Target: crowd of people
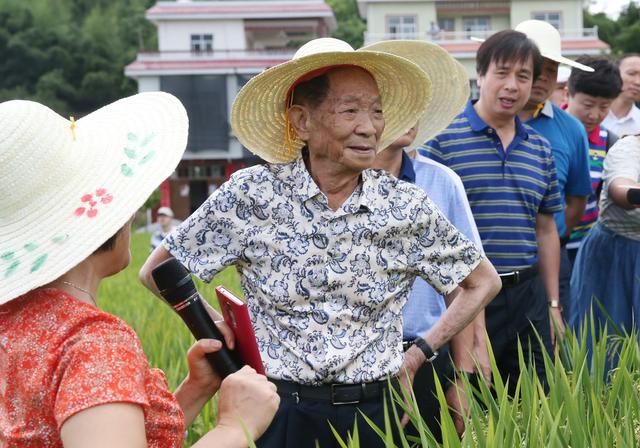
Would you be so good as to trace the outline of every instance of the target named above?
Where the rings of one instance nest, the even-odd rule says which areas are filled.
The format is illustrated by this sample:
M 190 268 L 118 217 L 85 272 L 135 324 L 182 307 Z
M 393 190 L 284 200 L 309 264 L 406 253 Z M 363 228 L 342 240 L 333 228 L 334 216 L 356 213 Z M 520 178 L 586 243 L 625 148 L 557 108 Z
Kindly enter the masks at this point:
M 171 394 L 162 372 L 149 366 L 135 332 L 119 318 L 98 309 L 95 298 L 101 281 L 128 266 L 131 216 L 176 166 L 186 146 L 188 119 L 180 101 L 166 93 L 144 93 L 115 102 L 81 119 L 68 121 L 41 104 L 17 99 L 0 104 L 0 157 L 3 161 L 2 191 L 16 192 L 1 197 L 0 260 L 0 442 L 6 446 L 131 446 L 182 447 L 185 429 L 208 400 L 219 390 L 218 425 L 193 446 L 246 447 L 252 439 L 261 448 L 333 447 L 357 425 L 361 447 L 386 446 L 362 415 L 384 428 L 386 406 L 397 406 L 403 426 L 393 430 L 416 434 L 403 403 L 392 400 L 390 388 L 415 397 L 421 416 L 439 439 L 439 406 L 434 378 L 440 378 L 459 434 L 463 434 L 467 399 L 459 387 L 461 374 L 490 384 L 489 342 L 500 373 L 512 388 L 520 372 L 518 349 L 522 345 L 527 361 L 547 389 L 543 357 L 552 351 L 567 326 L 578 329 L 593 306 L 597 321 L 632 330 L 640 296 L 640 210 L 628 193 L 640 184 L 640 56 L 630 54 L 615 62 L 603 57 L 582 57 L 575 61 L 561 55 L 561 35 L 548 23 L 530 20 L 491 36 L 478 47 L 476 66 L 479 98 L 470 100 L 466 70 L 439 45 L 416 41 L 386 41 L 356 50 L 336 38 L 314 39 L 300 48 L 293 58 L 254 77 L 238 92 L 230 122 L 237 140 L 266 163 L 237 171 L 179 226 L 171 228 L 172 210 L 161 209 L 164 224 L 140 273 L 142 283 L 159 296 L 151 271 L 172 256 L 205 282 L 229 265 L 238 270 L 267 376 L 246 367 L 222 380 L 206 361 L 206 355 L 221 349 L 222 341 L 202 339 L 187 352 L 189 371 L 183 383 Z M 235 344 L 233 333 L 213 308 L 209 310 L 231 350 Z M 564 90 L 556 90 L 560 64 L 572 67 Z

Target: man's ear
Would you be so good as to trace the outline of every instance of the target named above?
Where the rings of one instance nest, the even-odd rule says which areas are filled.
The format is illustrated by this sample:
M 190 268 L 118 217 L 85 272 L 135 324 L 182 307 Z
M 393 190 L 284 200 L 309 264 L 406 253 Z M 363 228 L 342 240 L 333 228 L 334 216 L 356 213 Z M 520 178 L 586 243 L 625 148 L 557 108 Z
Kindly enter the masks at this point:
M 310 112 L 308 108 L 304 106 L 295 104 L 290 107 L 287 112 L 289 120 L 298 137 L 302 140 L 306 142 L 309 138 L 310 132 Z

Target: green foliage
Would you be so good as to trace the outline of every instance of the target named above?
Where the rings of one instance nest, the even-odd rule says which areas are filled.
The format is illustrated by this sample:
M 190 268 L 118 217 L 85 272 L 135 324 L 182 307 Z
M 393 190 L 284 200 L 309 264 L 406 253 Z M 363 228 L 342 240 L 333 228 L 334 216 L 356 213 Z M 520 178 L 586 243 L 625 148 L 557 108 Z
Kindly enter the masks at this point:
M 625 53 L 633 53 L 640 52 L 640 9 L 636 3 L 632 1 L 623 9 L 617 21 L 614 21 L 602 13 L 592 15 L 585 10 L 584 13 L 584 27 L 590 27 L 597 26 L 599 37 L 610 45 L 612 56 L 618 56 Z
M 62 115 L 74 115 L 78 117 L 117 99 L 136 93 L 135 81 L 124 77 L 124 66 L 133 60 L 138 49 L 155 45 L 155 27 L 143 17 L 146 10 L 154 0 L 34 0 L 27 2 L 16 0 L 4 0 L 0 5 L 0 60 L 4 61 L 0 66 L 0 101 L 19 98 L 36 100 L 45 103 Z
M 333 37 L 343 40 L 349 43 L 353 48 L 358 49 L 363 45 L 364 37 L 363 33 L 366 29 L 366 25 L 359 15 L 356 0 L 326 0 L 333 10 L 337 23 L 337 28 L 333 35 Z

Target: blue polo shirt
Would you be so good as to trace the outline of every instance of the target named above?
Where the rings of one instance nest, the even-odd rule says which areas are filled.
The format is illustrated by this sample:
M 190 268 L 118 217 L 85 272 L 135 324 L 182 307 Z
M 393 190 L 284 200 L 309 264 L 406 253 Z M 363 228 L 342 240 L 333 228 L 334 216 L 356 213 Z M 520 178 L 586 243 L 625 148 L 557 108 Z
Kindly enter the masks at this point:
M 462 233 L 481 249 L 481 243 L 465 193 L 463 184 L 459 177 L 449 168 L 430 159 L 420 157 L 420 160 L 412 160 L 404 153 L 400 172 L 398 178 L 404 181 L 412 183 L 424 190 L 448 220 Z M 408 299 L 403 309 L 403 339 L 412 340 L 419 336 L 423 336 L 443 314 L 446 308 L 443 296 L 437 292 L 425 281 L 417 277 L 409 294 Z
M 433 159 L 453 169 L 462 179 L 486 255 L 500 273 L 525 269 L 535 264 L 538 258 L 535 228 L 538 213 L 552 214 L 562 211 L 562 204 L 559 192 L 555 166 L 548 142 L 534 130 L 515 117 L 516 135 L 505 152 L 494 129 L 484 122 L 475 111 L 470 101 L 463 112 L 439 135 L 418 149 L 420 154 Z
M 585 129 L 581 122 L 547 100 L 540 114 L 526 122 L 549 141 L 556 166 L 559 190 L 563 207 L 562 211 L 554 215 L 559 235 L 564 236 L 567 231 L 564 211 L 565 195 L 588 197 L 592 193 L 589 163 L 589 145 Z

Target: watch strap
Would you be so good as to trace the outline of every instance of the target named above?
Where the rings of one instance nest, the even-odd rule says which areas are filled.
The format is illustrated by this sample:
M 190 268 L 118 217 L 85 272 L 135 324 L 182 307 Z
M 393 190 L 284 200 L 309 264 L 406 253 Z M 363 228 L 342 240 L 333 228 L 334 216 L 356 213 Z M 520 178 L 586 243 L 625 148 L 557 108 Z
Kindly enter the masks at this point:
M 426 362 L 432 362 L 436 359 L 438 355 L 438 351 L 434 351 L 422 337 L 418 337 L 413 341 L 414 345 L 418 347 L 422 351 L 426 358 Z

